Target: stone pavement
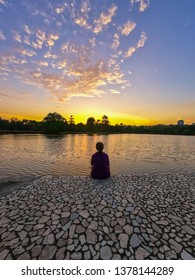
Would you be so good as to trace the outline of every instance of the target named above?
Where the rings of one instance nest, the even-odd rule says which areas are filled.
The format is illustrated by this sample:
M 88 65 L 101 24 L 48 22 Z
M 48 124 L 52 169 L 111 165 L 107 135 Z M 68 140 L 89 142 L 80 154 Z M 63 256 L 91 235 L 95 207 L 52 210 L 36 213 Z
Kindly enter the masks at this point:
M 180 259 L 189 260 L 195 258 L 195 179 L 194 174 L 187 174 L 178 173 L 174 174 L 150 174 L 117 175 L 105 180 L 94 180 L 89 177 L 69 176 L 65 177 L 45 176 L 12 193 L 0 198 L 0 259 L 18 259 L 22 260 L 35 259 L 47 260 L 51 259 L 94 260 L 123 260 L 134 259 L 138 260 L 147 259 Z

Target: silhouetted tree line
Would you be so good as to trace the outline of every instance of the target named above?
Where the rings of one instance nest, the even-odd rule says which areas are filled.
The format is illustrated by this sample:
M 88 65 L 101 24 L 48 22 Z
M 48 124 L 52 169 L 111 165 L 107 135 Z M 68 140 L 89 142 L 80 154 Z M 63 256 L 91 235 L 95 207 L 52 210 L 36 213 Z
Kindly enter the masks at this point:
M 102 116 L 102 120 L 96 120 L 92 117 L 87 118 L 86 124 L 81 123 L 75 124 L 73 115 L 71 115 L 69 121 L 68 121 L 62 116 L 58 113 L 54 112 L 55 113 L 50 113 L 39 122 L 34 120 L 28 120 L 26 119 L 20 120 L 16 118 L 12 118 L 9 120 L 7 120 L 0 118 L 0 131 L 8 131 L 12 132 L 14 131 L 19 133 L 23 132 L 62 133 L 74 132 L 75 133 L 126 133 L 149 134 L 161 134 L 184 135 L 195 135 L 195 125 L 185 125 L 181 126 L 177 125 L 163 125 L 163 124 L 148 126 L 139 126 L 125 125 L 121 124 L 111 125 L 106 115 Z

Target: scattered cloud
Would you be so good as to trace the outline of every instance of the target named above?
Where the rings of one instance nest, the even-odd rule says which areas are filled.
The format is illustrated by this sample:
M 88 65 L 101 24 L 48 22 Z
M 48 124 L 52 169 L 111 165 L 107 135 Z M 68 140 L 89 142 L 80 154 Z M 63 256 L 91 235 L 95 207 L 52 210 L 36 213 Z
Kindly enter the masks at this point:
M 1 4 L 5 6 L 7 6 L 6 1 L 4 0 L 0 0 L 0 4 Z
M 56 9 L 55 7 L 55 11 L 58 15 L 59 14 L 63 13 L 64 9 L 64 7 L 57 7 Z
M 116 33 L 115 32 L 113 42 L 111 48 L 113 49 L 117 49 L 119 47 L 120 43 L 119 35 Z
M 124 73 L 122 66 L 126 58 L 131 57 L 134 52 L 139 48 L 143 47 L 147 39 L 146 35 L 143 31 L 140 38 L 135 47 L 125 48 L 124 40 L 128 40 L 123 36 L 128 36 L 136 27 L 136 23 L 129 20 L 124 21 L 119 25 L 115 20 L 119 8 L 114 4 L 110 5 L 108 0 L 107 8 L 92 6 L 89 0 L 79 1 L 52 1 L 48 0 L 47 8 L 35 3 L 38 1 L 22 1 L 21 4 L 31 19 L 31 21 L 27 20 L 18 25 L 12 25 L 9 49 L 5 52 L 1 51 L 1 58 L 0 67 L 5 75 L 17 78 L 20 82 L 35 86 L 49 92 L 53 99 L 61 102 L 69 99 L 74 96 L 82 96 L 89 97 L 100 96 L 107 92 L 113 94 L 120 93 L 120 90 L 130 86 L 129 77 L 128 73 Z M 138 4 L 141 12 L 149 6 L 149 1 L 137 0 L 132 0 L 131 5 Z M 3 44 L 7 42 L 4 34 L 8 35 L 3 28 L 0 32 L 0 38 Z M 6 4 L 6 1 L 0 0 L 0 4 Z M 19 12 L 16 17 L 20 18 Z M 115 85 L 117 89 L 113 89 Z
M 45 52 L 43 55 L 44 58 L 51 59 L 55 59 L 59 56 L 55 55 L 57 54 L 51 53 L 50 49 L 49 51 Z
M 127 21 L 127 23 L 126 23 L 121 27 L 121 31 L 122 35 L 128 36 L 135 28 L 136 27 L 136 23 L 135 22 Z
M 76 96 L 91 97 L 103 95 L 106 91 L 102 88 L 108 84 L 113 85 L 121 85 L 125 86 L 127 82 L 124 78 L 124 74 L 119 69 L 115 68 L 110 69 L 108 66 L 108 62 L 103 60 L 99 60 L 95 62 L 90 61 L 87 54 L 79 53 L 74 61 L 59 61 L 57 65 L 58 69 L 63 69 L 63 75 L 54 73 L 45 73 L 37 71 L 35 72 L 31 72 L 24 82 L 36 85 L 45 90 L 50 92 L 54 100 L 63 101 L 69 100 L 71 97 Z
M 41 49 L 44 43 L 47 46 L 51 47 L 54 46 L 56 40 L 57 41 L 59 39 L 59 35 L 53 34 L 45 34 L 47 33 L 39 29 L 37 29 L 36 34 L 36 42 L 34 42 L 31 44 L 34 48 L 38 49 L 37 48 Z
M 46 67 L 50 64 L 46 61 L 39 61 L 34 63 L 37 64 L 37 65 Z
M 127 52 L 126 51 L 125 57 L 131 57 L 136 50 L 138 48 L 134 47 L 130 47 Z
M 31 57 L 37 54 L 36 53 L 36 52 L 32 50 L 22 49 L 17 51 L 21 54 L 21 55 Z
M 65 68 L 67 64 L 67 60 L 63 60 L 59 62 L 57 68 L 60 69 L 64 69 Z
M 37 39 L 43 42 L 46 41 L 46 33 L 43 31 L 39 29 L 36 31 L 36 35 Z
M 91 30 L 92 26 L 88 23 L 88 19 L 89 19 L 88 13 L 91 9 L 91 6 L 88 0 L 87 1 L 83 1 L 81 4 L 80 8 L 77 9 L 77 11 L 75 7 L 74 10 L 74 14 L 71 16 L 74 18 L 74 22 L 81 27 L 85 28 L 86 29 Z M 76 6 L 76 3 L 75 4 Z
M 28 25 L 24 25 L 24 29 L 25 31 L 28 35 L 32 35 L 34 32 L 30 29 Z
M 118 91 L 114 89 L 110 89 L 109 92 L 112 94 L 120 94 L 120 91 Z
M 88 23 L 87 22 L 86 18 L 82 17 L 78 18 L 76 18 L 75 21 L 75 23 L 82 27 L 84 27 L 88 29 L 90 29 L 90 27 Z
M 117 8 L 117 6 L 113 4 L 109 9 L 107 13 L 101 13 L 99 19 L 94 21 L 95 26 L 93 30 L 94 33 L 96 34 L 100 33 L 103 29 L 103 27 L 107 25 L 112 21 L 112 17 L 115 15 Z
M 96 38 L 94 36 L 93 38 L 89 38 L 89 42 L 90 42 L 92 48 L 96 46 Z
M 130 47 L 126 53 L 125 52 L 125 57 L 131 57 L 135 51 L 139 48 L 144 47 L 145 43 L 147 39 L 147 36 L 145 32 L 143 32 L 141 33 L 141 37 L 140 39 L 135 47 Z
M 21 59 L 17 58 L 13 55 L 8 55 L 6 56 L 2 56 L 1 59 L 0 66 L 2 66 L 7 67 L 7 71 L 11 72 L 11 68 L 10 70 L 9 65 L 15 64 L 19 64 L 22 65 L 28 62 L 27 61 L 26 59 Z
M 140 4 L 139 5 L 139 10 L 140 12 L 144 12 L 146 8 L 147 9 L 148 8 L 150 4 L 150 0 L 130 0 L 131 7 L 133 8 L 136 3 Z
M 83 13 L 87 13 L 91 10 L 91 6 L 89 0 L 85 1 L 81 4 L 81 12 Z
M 141 35 L 141 37 L 139 41 L 138 40 L 137 48 L 144 47 L 145 43 L 147 40 L 147 36 L 145 32 L 142 32 Z
M 0 31 L 0 40 L 6 40 L 6 38 L 2 31 Z
M 142 12 L 146 9 L 147 9 L 150 4 L 150 1 L 148 0 L 140 0 L 140 12 Z
M 49 47 L 54 46 L 55 42 L 55 41 L 59 39 L 59 36 L 57 35 L 49 34 L 48 37 L 47 41 L 46 42 L 46 43 Z
M 33 72 L 31 73 L 32 77 L 37 78 L 41 77 L 41 73 L 39 72 Z
M 13 32 L 13 37 L 14 41 L 21 43 L 22 43 L 21 36 L 18 32 L 14 31 Z

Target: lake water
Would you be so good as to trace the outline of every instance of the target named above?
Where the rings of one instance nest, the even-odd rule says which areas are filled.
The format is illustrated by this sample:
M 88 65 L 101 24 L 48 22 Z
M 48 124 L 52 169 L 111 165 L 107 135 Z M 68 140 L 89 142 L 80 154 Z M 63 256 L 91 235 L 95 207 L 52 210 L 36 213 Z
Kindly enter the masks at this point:
M 91 169 L 90 162 L 91 156 L 95 151 L 95 145 L 97 141 L 102 141 L 105 146 L 104 151 L 109 154 L 112 174 L 147 173 L 182 172 L 195 172 L 195 137 L 183 136 L 157 135 L 121 134 L 102 135 L 72 134 L 61 136 L 56 136 L 20 134 L 5 135 L 0 135 L 0 181 L 11 180 L 16 180 L 19 178 L 24 178 L 51 174 L 54 175 L 89 175 Z

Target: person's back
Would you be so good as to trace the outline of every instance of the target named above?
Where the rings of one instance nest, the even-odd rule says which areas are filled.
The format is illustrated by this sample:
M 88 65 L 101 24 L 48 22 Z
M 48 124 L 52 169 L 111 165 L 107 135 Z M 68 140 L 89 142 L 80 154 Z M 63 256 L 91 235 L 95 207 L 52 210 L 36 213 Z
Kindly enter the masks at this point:
M 92 155 L 91 162 L 92 167 L 91 176 L 96 179 L 105 179 L 110 177 L 110 173 L 109 158 L 107 154 L 103 152 L 103 150 L 104 146 L 102 142 L 98 142 L 96 145 L 97 152 Z

